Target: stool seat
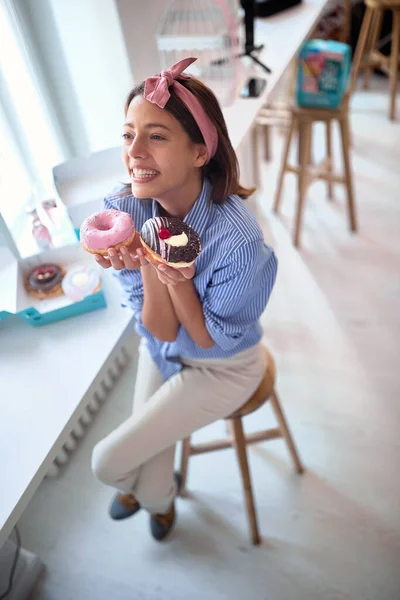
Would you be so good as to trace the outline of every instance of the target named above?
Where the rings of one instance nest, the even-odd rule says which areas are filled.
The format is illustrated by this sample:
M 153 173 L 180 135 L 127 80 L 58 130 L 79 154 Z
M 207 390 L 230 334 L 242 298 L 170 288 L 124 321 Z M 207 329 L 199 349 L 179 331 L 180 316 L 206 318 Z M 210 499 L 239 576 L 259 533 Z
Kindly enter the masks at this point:
M 240 409 L 226 418 L 228 433 L 228 438 L 204 443 L 192 444 L 190 436 L 182 441 L 182 447 L 180 473 L 181 477 L 180 495 L 186 497 L 186 483 L 190 456 L 231 448 L 235 450 L 241 474 L 252 543 L 256 545 L 260 543 L 260 538 L 247 454 L 247 445 L 263 441 L 284 438 L 297 472 L 302 473 L 303 467 L 297 452 L 276 392 L 274 387 L 276 375 L 276 369 L 274 359 L 268 349 L 263 346 L 266 360 L 265 374 L 256 391 L 243 405 Z M 243 430 L 242 418 L 265 404 L 269 400 L 279 426 L 247 434 Z
M 262 380 L 257 389 L 248 401 L 241 407 L 226 419 L 230 419 L 239 417 L 243 417 L 253 412 L 265 404 L 270 397 L 274 387 L 276 375 L 276 369 L 275 362 L 272 355 L 266 347 L 263 347 L 267 363 L 267 367 Z
M 299 119 L 313 121 L 327 121 L 337 119 L 343 114 L 348 112 L 350 95 L 348 90 L 343 97 L 341 104 L 336 108 L 307 107 L 298 106 L 297 104 L 292 104 L 291 111 L 292 115 Z

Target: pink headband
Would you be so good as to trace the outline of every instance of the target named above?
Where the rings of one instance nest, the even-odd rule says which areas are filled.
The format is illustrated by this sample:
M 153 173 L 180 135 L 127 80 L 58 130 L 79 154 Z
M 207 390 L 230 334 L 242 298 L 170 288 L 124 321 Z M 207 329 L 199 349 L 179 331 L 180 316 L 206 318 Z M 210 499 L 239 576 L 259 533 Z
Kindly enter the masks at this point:
M 190 79 L 190 76 L 182 73 L 188 66 L 197 60 L 196 58 L 187 58 L 164 70 L 158 76 L 150 77 L 145 80 L 144 98 L 150 102 L 157 105 L 163 109 L 167 103 L 170 97 L 169 87 L 172 87 L 176 95 L 183 103 L 192 115 L 198 126 L 203 136 L 208 153 L 207 164 L 215 154 L 218 146 L 218 135 L 215 127 L 207 115 L 202 106 L 195 96 L 187 89 L 179 83 L 178 79 L 185 80 Z

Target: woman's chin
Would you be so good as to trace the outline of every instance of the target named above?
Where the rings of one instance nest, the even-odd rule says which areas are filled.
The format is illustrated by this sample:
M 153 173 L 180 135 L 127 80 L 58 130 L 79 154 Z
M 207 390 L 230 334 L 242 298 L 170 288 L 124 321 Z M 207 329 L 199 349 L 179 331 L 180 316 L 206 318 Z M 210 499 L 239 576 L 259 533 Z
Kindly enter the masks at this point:
M 160 186 L 154 185 L 150 182 L 145 185 L 136 183 L 131 181 L 132 194 L 137 198 L 142 198 L 140 199 L 148 198 L 152 198 L 156 197 L 157 193 L 157 188 Z

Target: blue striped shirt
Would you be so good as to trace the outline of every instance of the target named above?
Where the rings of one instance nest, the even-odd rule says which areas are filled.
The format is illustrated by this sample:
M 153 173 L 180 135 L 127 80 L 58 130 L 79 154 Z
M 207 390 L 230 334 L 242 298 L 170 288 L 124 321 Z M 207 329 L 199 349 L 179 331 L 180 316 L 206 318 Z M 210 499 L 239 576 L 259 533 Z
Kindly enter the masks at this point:
M 211 183 L 205 179 L 200 195 L 184 220 L 200 235 L 203 251 L 195 262 L 196 269 L 193 281 L 202 305 L 207 329 L 215 344 L 212 348 L 203 349 L 196 345 L 185 328 L 180 324 L 175 342 L 161 342 L 149 333 L 141 321 L 141 313 L 143 305 L 143 285 L 140 269 L 117 271 L 116 275 L 121 283 L 127 302 L 135 313 L 137 334 L 146 338 L 149 350 L 164 379 L 168 378 L 182 369 L 181 358 L 197 359 L 227 358 L 255 345 L 263 337 L 259 319 L 266 306 L 276 278 L 277 260 L 271 248 L 264 243 L 262 231 L 246 202 L 236 195 L 230 195 L 222 205 L 210 201 Z M 139 199 L 131 195 L 122 196 L 119 190 L 105 198 L 105 208 L 113 208 L 130 214 L 139 232 L 147 219 L 160 215 L 158 202 L 151 199 Z

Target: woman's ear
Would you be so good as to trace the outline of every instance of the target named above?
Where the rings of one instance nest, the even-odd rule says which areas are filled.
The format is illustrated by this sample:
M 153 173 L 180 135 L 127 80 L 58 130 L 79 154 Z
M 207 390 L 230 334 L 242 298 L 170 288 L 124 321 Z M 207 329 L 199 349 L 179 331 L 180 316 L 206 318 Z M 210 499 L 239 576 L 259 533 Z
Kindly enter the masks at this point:
M 208 154 L 206 146 L 203 144 L 197 144 L 196 147 L 196 152 L 194 166 L 196 167 L 200 167 L 204 166 L 207 160 Z

